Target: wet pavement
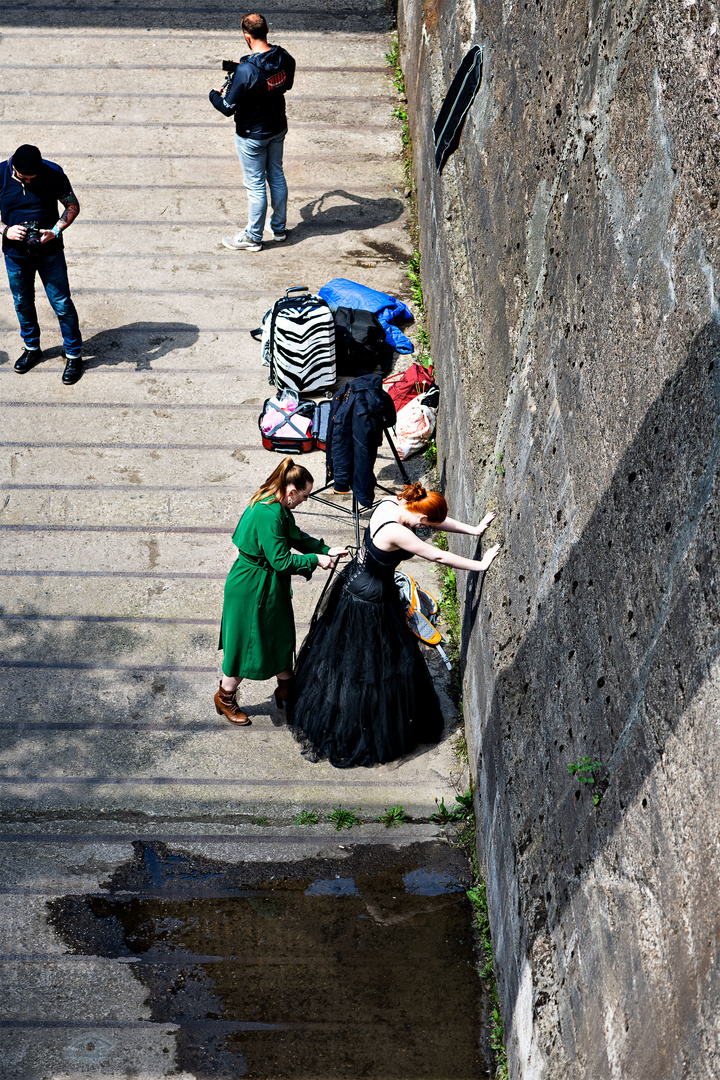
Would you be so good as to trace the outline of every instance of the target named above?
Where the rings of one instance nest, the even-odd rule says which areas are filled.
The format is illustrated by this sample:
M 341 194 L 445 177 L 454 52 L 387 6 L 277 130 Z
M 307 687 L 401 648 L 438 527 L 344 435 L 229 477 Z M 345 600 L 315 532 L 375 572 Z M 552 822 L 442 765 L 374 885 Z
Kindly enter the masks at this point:
M 94 887 L 79 879 L 77 887 L 54 895 L 40 870 L 34 882 L 7 898 L 5 939 L 0 964 L 4 996 L 2 1077 L 14 1080 L 54 1077 L 193 1077 L 197 1080 L 269 1077 L 467 1080 L 488 1075 L 480 1042 L 483 999 L 473 957 L 466 860 L 456 848 L 440 840 L 383 844 L 381 835 L 356 844 L 320 825 L 316 834 L 284 835 L 284 859 L 255 857 L 239 863 L 160 841 L 136 841 L 113 852 L 111 844 L 84 850 L 83 867 L 107 862 Z

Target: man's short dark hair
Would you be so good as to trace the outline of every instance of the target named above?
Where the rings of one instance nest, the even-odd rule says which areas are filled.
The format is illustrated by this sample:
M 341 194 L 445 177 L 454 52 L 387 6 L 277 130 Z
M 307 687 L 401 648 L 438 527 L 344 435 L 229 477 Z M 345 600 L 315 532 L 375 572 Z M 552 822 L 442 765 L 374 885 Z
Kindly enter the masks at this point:
M 260 13 L 251 13 L 243 16 L 241 24 L 242 31 L 254 39 L 259 40 L 266 41 L 268 33 L 268 25 L 266 19 Z
M 22 175 L 31 176 L 36 176 L 42 168 L 42 158 L 40 150 L 36 146 L 29 144 L 24 144 L 16 149 L 11 159 L 11 163 L 17 172 Z

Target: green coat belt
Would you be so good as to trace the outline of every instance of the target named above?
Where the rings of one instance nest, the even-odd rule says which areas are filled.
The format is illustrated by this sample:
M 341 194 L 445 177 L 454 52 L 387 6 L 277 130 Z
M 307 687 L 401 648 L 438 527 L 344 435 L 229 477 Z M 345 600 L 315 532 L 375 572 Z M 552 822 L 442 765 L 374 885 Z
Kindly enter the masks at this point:
M 330 550 L 322 539 L 316 539 L 298 529 L 292 514 L 276 501 L 261 501 L 245 509 L 232 538 L 239 554 L 226 579 L 219 646 L 224 652 L 222 670 L 225 675 L 260 680 L 268 679 L 292 666 L 295 647 L 295 629 L 292 605 L 291 574 L 300 574 L 309 579 L 318 562 L 317 555 Z M 292 554 L 291 548 L 301 553 Z

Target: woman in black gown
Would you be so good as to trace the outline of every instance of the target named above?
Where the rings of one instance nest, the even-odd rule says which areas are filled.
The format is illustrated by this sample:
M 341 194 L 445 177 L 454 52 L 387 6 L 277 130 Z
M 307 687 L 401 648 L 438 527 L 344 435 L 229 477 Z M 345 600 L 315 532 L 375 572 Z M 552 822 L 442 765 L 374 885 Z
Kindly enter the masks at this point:
M 413 532 L 419 526 L 478 536 L 482 535 L 496 515 L 490 512 L 476 527 L 448 518 L 445 499 L 439 492 L 428 492 L 419 484 L 409 484 L 397 498 L 384 499 L 374 511 L 358 554 L 342 571 L 313 617 L 310 629 L 299 653 L 288 698 L 288 723 L 309 756 L 316 760 L 324 757 L 337 768 L 388 762 L 410 753 L 418 745 L 439 742 L 444 724 L 432 680 L 416 639 L 408 627 L 393 574 L 400 563 L 415 555 L 454 568 L 485 572 L 498 554 L 500 545 L 493 545 L 480 560 L 467 559 L 423 542 Z

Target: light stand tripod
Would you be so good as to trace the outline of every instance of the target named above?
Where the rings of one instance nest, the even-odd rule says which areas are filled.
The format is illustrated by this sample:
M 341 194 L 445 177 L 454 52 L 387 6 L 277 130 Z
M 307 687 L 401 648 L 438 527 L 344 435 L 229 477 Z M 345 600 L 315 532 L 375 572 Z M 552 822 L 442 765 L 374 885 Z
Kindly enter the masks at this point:
M 361 507 L 353 493 L 352 498 L 352 509 L 334 502 L 327 498 L 322 498 L 322 493 L 332 488 L 334 484 L 330 483 L 318 489 L 317 493 L 312 493 L 309 497 L 337 511 L 353 517 L 355 526 L 356 546 L 360 547 L 360 514 L 372 512 L 378 504 L 378 501 L 368 507 Z M 404 465 L 399 456 L 388 427 L 384 426 L 383 431 L 403 480 L 407 484 L 410 480 Z M 376 487 L 388 494 L 396 494 L 391 489 L 376 481 Z

